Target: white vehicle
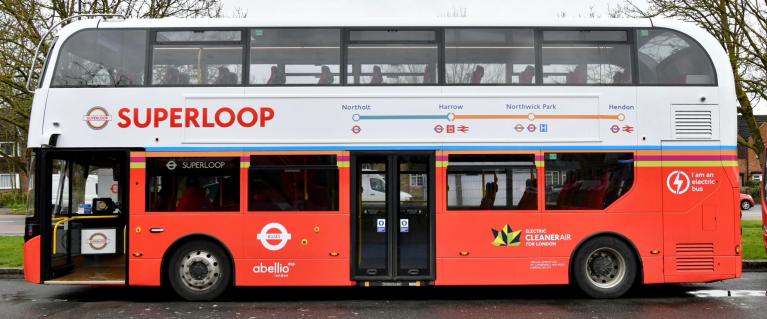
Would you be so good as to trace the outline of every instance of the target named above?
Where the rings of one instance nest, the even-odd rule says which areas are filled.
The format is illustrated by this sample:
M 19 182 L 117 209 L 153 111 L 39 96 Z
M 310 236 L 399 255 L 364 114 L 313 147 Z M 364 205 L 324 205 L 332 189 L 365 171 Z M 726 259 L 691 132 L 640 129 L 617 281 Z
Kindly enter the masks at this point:
M 384 175 L 368 174 L 363 174 L 361 177 L 362 197 L 363 201 L 384 201 L 386 198 L 386 183 Z M 408 201 L 412 199 L 414 195 L 400 191 L 399 196 L 401 201 Z

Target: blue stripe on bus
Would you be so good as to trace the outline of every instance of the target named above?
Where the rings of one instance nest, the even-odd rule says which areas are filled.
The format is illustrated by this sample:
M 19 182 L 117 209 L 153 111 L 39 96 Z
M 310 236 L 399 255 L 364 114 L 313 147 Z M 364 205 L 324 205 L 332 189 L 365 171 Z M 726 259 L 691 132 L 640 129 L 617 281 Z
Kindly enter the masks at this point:
M 584 150 L 624 150 L 628 151 L 641 150 L 675 150 L 679 151 L 688 150 L 696 151 L 715 150 L 732 151 L 737 150 L 737 146 L 620 146 L 517 146 L 509 145 L 487 146 L 443 146 L 435 145 L 413 146 L 408 146 L 274 146 L 252 147 L 147 147 L 145 151 L 152 152 L 228 152 L 251 151 L 371 151 L 380 150 L 384 151 L 393 150 L 433 150 L 456 151 L 503 151 L 520 150 L 561 151 Z

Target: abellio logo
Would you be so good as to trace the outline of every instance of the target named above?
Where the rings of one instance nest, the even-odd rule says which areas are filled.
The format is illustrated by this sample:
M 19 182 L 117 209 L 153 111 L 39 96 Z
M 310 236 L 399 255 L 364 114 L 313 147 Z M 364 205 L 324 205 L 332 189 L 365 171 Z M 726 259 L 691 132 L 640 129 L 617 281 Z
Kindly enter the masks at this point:
M 253 266 L 252 271 L 256 274 L 269 274 L 273 275 L 278 278 L 287 278 L 291 270 L 295 266 L 295 262 L 289 262 L 286 264 L 279 262 L 275 262 L 271 264 L 264 264 L 262 261 L 258 264 Z

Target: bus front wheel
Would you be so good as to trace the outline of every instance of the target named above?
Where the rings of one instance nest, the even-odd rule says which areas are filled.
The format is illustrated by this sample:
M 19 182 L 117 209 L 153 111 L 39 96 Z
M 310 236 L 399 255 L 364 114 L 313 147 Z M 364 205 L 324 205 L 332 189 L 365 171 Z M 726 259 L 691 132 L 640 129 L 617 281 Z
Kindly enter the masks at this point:
M 626 243 L 614 237 L 599 237 L 586 242 L 578 251 L 573 262 L 573 276 L 576 284 L 584 293 L 593 298 L 617 298 L 622 296 L 632 288 L 637 277 L 637 261 L 635 255 Z
M 228 289 L 231 281 L 231 262 L 222 248 L 217 245 L 207 241 L 191 241 L 180 246 L 173 254 L 168 265 L 167 273 L 170 284 L 176 293 L 183 298 L 192 301 L 206 301 L 216 299 Z

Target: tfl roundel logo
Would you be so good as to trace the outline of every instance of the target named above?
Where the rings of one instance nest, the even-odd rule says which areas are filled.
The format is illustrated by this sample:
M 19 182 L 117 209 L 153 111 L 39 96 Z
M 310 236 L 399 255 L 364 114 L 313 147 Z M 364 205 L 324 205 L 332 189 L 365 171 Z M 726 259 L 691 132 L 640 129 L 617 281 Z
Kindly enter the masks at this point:
M 668 176 L 666 182 L 667 187 L 672 194 L 681 195 L 687 192 L 690 186 L 691 182 L 689 176 L 684 172 L 680 170 L 676 170 L 671 172 Z
M 103 129 L 112 119 L 112 117 L 105 108 L 98 106 L 92 108 L 83 116 L 83 120 L 91 129 L 98 130 Z
M 259 234 L 257 234 L 257 238 L 265 248 L 271 251 L 276 251 L 280 250 L 285 247 L 287 243 L 291 238 L 292 236 L 282 224 L 278 223 L 270 223 L 263 227 Z

